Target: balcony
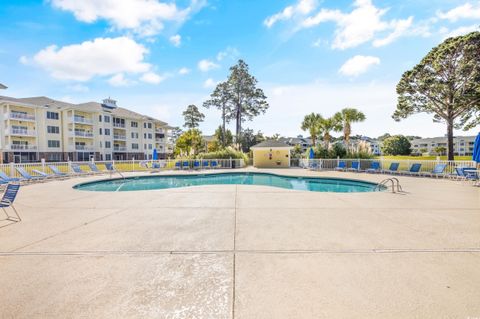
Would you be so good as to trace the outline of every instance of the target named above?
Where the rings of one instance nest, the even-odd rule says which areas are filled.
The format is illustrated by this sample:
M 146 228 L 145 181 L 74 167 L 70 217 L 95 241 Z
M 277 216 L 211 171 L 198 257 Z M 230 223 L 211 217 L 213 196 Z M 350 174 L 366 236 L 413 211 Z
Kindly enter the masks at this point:
M 37 146 L 35 145 L 15 144 L 10 144 L 9 147 L 10 150 L 15 151 L 35 151 L 37 150 Z
M 155 139 L 156 143 L 165 143 L 166 141 L 166 139 L 164 138 L 157 138 Z
M 91 125 L 93 124 L 93 120 L 88 118 L 77 116 L 73 116 L 72 121 L 75 123 L 86 124 Z
M 75 145 L 73 148 L 77 151 L 94 151 L 95 149 L 93 145 Z
M 114 121 L 113 126 L 114 128 L 118 128 L 125 129 L 125 124 L 123 123 L 115 123 Z
M 10 112 L 5 115 L 5 118 L 8 118 L 13 120 L 24 121 L 35 121 L 35 115 L 31 114 L 27 114 L 18 112 Z
M 15 128 L 5 129 L 5 135 L 24 136 L 36 136 L 36 130 L 23 129 Z
M 80 137 L 85 138 L 93 138 L 93 136 L 94 136 L 92 132 L 78 131 L 70 131 L 70 136 Z
M 114 146 L 113 151 L 116 152 L 125 152 L 127 151 L 127 147 L 123 146 Z
M 126 140 L 126 135 L 124 135 L 114 134 L 113 139 L 116 140 Z

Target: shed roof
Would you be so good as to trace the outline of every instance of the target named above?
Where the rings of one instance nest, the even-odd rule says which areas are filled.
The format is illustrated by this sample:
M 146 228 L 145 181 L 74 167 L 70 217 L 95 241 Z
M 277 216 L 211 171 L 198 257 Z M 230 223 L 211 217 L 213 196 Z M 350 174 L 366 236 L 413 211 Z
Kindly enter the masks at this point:
M 251 147 L 252 148 L 287 148 L 292 149 L 293 147 L 289 145 L 282 141 L 274 140 L 268 140 L 261 142 Z

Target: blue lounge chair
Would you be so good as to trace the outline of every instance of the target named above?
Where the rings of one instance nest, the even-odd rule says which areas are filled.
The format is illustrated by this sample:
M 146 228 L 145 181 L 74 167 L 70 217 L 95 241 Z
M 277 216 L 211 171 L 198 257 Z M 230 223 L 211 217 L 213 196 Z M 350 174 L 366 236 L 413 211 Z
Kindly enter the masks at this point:
M 16 167 L 17 172 L 21 175 L 24 180 L 29 182 L 40 181 L 44 181 L 45 179 L 44 177 L 40 176 L 33 176 L 28 173 L 24 168 L 20 167 Z
M 203 162 L 202 160 L 202 167 L 205 168 L 209 168 L 210 167 L 209 162 L 208 160 L 204 160 Z
M 61 172 L 56 166 L 52 165 L 48 165 L 48 166 L 55 176 L 61 177 L 65 177 L 69 176 L 69 174 Z
M 211 161 L 211 167 L 213 168 L 217 168 L 218 166 L 218 165 L 217 161 L 213 160 L 215 161 Z
M 358 161 L 352 161 L 351 167 L 346 170 L 348 171 L 352 171 L 359 172 L 360 170 L 360 162 Z
M 315 170 L 319 169 L 319 166 L 317 162 L 313 161 L 309 161 L 309 169 L 311 170 Z
M 34 169 L 31 171 L 37 174 L 42 177 L 47 178 L 54 178 L 55 176 L 56 175 L 46 173 L 42 171 Z
M 338 166 L 334 168 L 334 170 L 338 170 L 343 171 L 346 169 L 346 162 L 344 161 L 339 161 Z
M 189 161 L 182 161 L 182 169 L 190 169 Z
M 457 179 L 466 180 L 470 180 L 474 181 L 479 179 L 478 175 L 475 169 L 476 168 L 464 167 L 456 167 L 455 170 L 457 174 L 456 177 Z
M 181 163 L 182 162 L 179 161 L 175 162 L 175 169 L 181 169 Z
M 193 168 L 196 169 L 200 169 L 201 164 L 200 161 L 196 160 L 193 162 Z
M 83 171 L 79 165 L 77 164 L 71 164 L 71 167 L 74 173 L 79 176 L 85 176 L 90 174 L 90 173 Z
M 413 163 L 408 171 L 403 171 L 400 173 L 411 175 L 419 175 L 421 166 L 423 164 L 418 163 Z
M 14 178 L 10 177 L 7 175 L 2 171 L 0 171 L 0 181 L 3 182 L 7 183 L 10 182 L 17 182 L 21 180 L 18 178 Z
M 445 176 L 444 172 L 447 166 L 447 164 L 436 164 L 434 168 L 431 172 L 426 172 L 422 175 L 433 177 L 434 176 L 438 178 L 440 176 Z
M 103 173 L 103 172 L 99 170 L 97 166 L 93 163 L 88 163 L 88 165 L 90 169 L 93 174 L 99 174 Z
M 3 210 L 7 216 L 7 220 L 17 222 L 21 221 L 21 219 L 17 211 L 13 205 L 14 202 L 19 190 L 20 186 L 21 185 L 15 184 L 8 184 L 6 188 L 2 198 L 0 201 L 0 206 Z M 10 216 L 6 210 L 5 208 L 9 208 L 8 207 L 12 208 L 16 216 Z
M 398 171 L 400 163 L 396 162 L 392 162 L 389 167 L 389 169 L 381 171 L 383 172 L 382 173 L 394 174 L 399 172 Z
M 370 165 L 370 168 L 366 169 L 365 172 L 368 173 L 373 173 L 380 172 L 380 162 L 372 161 Z

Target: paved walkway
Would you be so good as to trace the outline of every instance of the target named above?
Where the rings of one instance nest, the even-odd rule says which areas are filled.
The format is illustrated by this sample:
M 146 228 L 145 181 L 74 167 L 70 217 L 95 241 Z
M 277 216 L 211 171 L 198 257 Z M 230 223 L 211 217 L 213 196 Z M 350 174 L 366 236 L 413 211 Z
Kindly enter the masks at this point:
M 373 193 L 316 193 L 257 186 L 218 185 L 166 190 L 109 193 L 78 191 L 70 187 L 77 183 L 97 178 L 93 177 L 50 182 L 23 187 L 16 205 L 24 221 L 0 228 L 0 318 L 295 318 L 480 318 L 480 189 L 460 182 L 419 178 L 399 177 L 407 194 Z M 292 169 L 273 171 L 282 174 L 350 177 L 378 181 L 386 176 L 351 173 L 313 172 Z

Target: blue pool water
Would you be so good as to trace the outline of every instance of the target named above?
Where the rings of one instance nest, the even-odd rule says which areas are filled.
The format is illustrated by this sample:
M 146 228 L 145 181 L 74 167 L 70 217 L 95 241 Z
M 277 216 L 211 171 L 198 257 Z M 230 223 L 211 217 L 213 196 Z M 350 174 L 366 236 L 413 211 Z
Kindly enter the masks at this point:
M 299 190 L 321 192 L 338 192 L 342 193 L 357 192 L 367 192 L 378 191 L 377 184 L 364 181 L 332 178 L 284 176 L 280 175 L 265 173 L 236 172 L 232 173 L 201 174 L 191 175 L 158 175 L 131 177 L 123 179 L 113 179 L 84 183 L 74 186 L 75 189 L 91 191 L 130 191 L 164 189 L 206 185 L 255 185 L 270 186 L 295 190 Z

